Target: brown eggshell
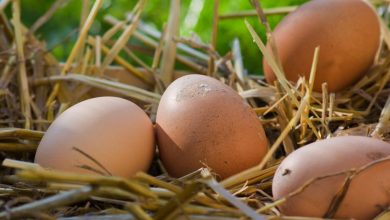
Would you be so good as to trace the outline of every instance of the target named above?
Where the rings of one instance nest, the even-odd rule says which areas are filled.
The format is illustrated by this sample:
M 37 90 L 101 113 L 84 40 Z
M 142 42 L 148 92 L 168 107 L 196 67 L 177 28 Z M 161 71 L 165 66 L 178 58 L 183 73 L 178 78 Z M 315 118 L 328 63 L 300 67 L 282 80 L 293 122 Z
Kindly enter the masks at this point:
M 386 209 L 390 201 L 389 195 L 390 187 L 390 172 L 387 171 L 390 169 L 390 159 L 373 162 L 353 177 L 347 189 L 345 196 L 339 206 L 333 217 L 340 219 L 348 219 L 367 220 L 372 219 Z M 306 185 L 302 191 L 288 199 L 286 203 L 282 205 L 283 212 L 290 215 L 301 216 L 316 217 L 323 217 L 329 208 L 334 197 L 344 186 L 345 181 L 348 176 L 345 172 L 338 174 L 316 179 Z M 302 214 L 302 210 L 305 210 L 305 214 Z
M 303 147 L 289 155 L 281 164 L 274 176 L 272 188 L 274 199 L 279 199 L 291 193 L 300 188 L 309 181 L 314 179 L 320 177 L 362 167 L 372 162 L 390 155 L 390 144 L 373 138 L 353 136 L 342 136 L 316 142 Z M 363 172 L 358 175 L 351 184 L 349 190 L 334 217 L 343 218 L 370 219 L 381 212 L 380 207 L 390 203 L 390 197 L 387 193 L 390 186 L 388 171 L 387 169 L 382 170 L 369 168 L 371 170 Z M 280 206 L 281 212 L 285 215 L 315 217 L 323 217 L 327 211 L 334 197 L 339 191 L 345 180 L 346 174 L 339 175 L 317 180 L 313 183 L 302 192 L 292 197 Z M 376 178 L 365 176 L 373 176 L 377 174 Z
M 284 18 L 284 19 L 276 28 L 273 33 L 276 45 L 283 68 L 287 79 L 291 81 L 296 82 L 300 76 L 304 76 L 308 81 L 313 60 L 314 51 L 317 46 L 320 46 L 319 62 L 318 62 L 314 87 L 315 91 L 321 91 L 321 86 L 323 82 L 328 82 L 328 90 L 334 92 L 339 91 L 351 85 L 363 77 L 366 72 L 372 65 L 379 47 L 380 41 L 380 27 L 379 20 L 375 12 L 367 2 L 360 0 L 313 0 L 303 5 L 298 9 Z M 272 83 L 276 78 L 273 72 L 265 59 L 263 60 L 264 72 L 267 82 Z
M 388 208 L 390 201 L 390 160 L 386 160 L 379 163 L 374 164 L 370 166 L 353 178 L 345 197 L 341 204 L 338 212 L 336 212 L 336 216 L 340 216 L 340 218 L 345 218 L 348 216 L 356 216 L 357 219 L 372 219 L 379 214 Z
M 158 108 L 157 117 L 157 129 L 158 145 L 161 159 L 169 174 L 175 177 L 180 177 L 205 166 L 209 167 L 223 179 L 260 163 L 267 150 L 268 144 L 263 128 L 255 113 L 234 90 L 213 78 L 200 75 L 187 75 L 176 80 L 169 86 L 163 95 Z
M 80 149 L 101 163 L 111 174 L 126 177 L 130 177 L 138 171 L 147 171 L 153 157 L 155 146 L 153 126 L 149 118 L 141 108 L 131 102 L 121 98 L 113 97 L 100 97 L 87 100 L 79 103 L 66 110 L 51 124 L 38 147 L 35 157 L 35 162 L 44 167 L 66 171 L 82 173 L 95 173 L 86 169 L 80 168 L 80 166 L 88 166 L 107 174 L 104 170 L 98 166 L 85 156 L 73 149 L 74 147 Z

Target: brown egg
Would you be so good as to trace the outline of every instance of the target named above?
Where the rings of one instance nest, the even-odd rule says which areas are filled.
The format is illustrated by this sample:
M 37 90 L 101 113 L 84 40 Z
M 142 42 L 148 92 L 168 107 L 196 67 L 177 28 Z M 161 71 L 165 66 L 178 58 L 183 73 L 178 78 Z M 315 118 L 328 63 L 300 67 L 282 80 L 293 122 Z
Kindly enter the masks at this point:
M 390 144 L 373 138 L 354 136 L 342 136 L 316 142 L 303 147 L 297 150 L 284 159 L 274 176 L 272 188 L 274 199 L 279 199 L 295 191 L 311 180 L 320 177 L 362 167 L 372 162 L 390 155 Z M 387 207 L 390 202 L 390 197 L 388 193 L 390 189 L 390 173 L 388 172 L 390 163 L 386 163 L 387 169 L 379 169 L 382 165 L 371 168 L 359 174 L 354 178 L 344 199 L 334 217 L 341 218 L 371 219 L 382 211 L 383 207 Z M 333 198 L 340 190 L 347 176 L 346 173 L 334 176 L 317 180 L 312 183 L 301 192 L 291 197 L 279 207 L 284 215 L 315 217 L 323 217 L 329 208 Z
M 97 171 L 102 174 L 111 174 L 126 177 L 130 177 L 138 171 L 147 171 L 153 157 L 155 150 L 155 146 L 153 126 L 149 118 L 141 108 L 131 102 L 121 98 L 111 97 L 100 97 L 87 100 L 79 103 L 66 110 L 51 124 L 38 147 L 35 157 L 35 162 L 44 167 L 66 171 L 82 173 L 96 173 L 84 167 L 89 167 Z M 74 149 L 75 148 L 79 149 L 99 162 L 104 168 L 99 166 L 86 156 Z
M 284 19 L 276 28 L 274 32 L 274 37 L 281 62 L 287 79 L 291 81 L 296 82 L 300 76 L 304 76 L 308 80 L 310 75 L 310 71 L 313 60 L 314 51 L 317 46 L 320 46 L 319 60 L 317 68 L 314 90 L 321 91 L 321 86 L 323 82 L 327 82 L 329 91 L 335 92 L 344 89 L 359 80 L 373 64 L 380 42 L 380 27 L 379 20 L 374 10 L 367 2 L 360 0 L 312 0 L 305 4 L 295 11 L 284 18 Z M 268 83 L 272 83 L 276 78 L 273 72 L 264 58 L 263 63 L 265 76 Z
M 261 124 L 255 113 L 234 90 L 213 78 L 200 75 L 187 75 L 176 80 L 169 86 L 163 95 L 158 108 L 157 117 L 157 129 L 158 145 L 161 159 L 169 174 L 175 177 L 179 177 L 206 166 L 212 169 L 222 179 L 230 176 L 260 163 L 267 150 L 268 142 Z

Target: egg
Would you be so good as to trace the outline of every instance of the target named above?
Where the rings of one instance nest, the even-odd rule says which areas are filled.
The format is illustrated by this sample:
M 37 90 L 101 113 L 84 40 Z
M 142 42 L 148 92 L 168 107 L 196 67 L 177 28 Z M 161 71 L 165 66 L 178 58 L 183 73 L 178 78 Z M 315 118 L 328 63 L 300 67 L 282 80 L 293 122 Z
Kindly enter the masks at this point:
M 156 124 L 158 147 L 161 160 L 168 173 L 174 177 L 180 177 L 190 173 L 202 167 L 207 167 L 217 174 L 218 179 L 223 179 L 260 163 L 268 148 L 268 142 L 261 123 L 253 110 L 233 89 L 213 78 L 206 76 L 193 74 L 181 77 L 173 82 L 166 90 L 162 97 L 157 111 Z
M 362 0 L 313 0 L 308 2 L 284 18 L 277 26 L 273 34 L 281 63 L 287 79 L 296 83 L 300 76 L 304 76 L 308 80 L 310 75 L 310 71 L 312 64 L 315 47 L 319 46 L 320 50 L 314 86 L 315 91 L 321 91 L 322 83 L 327 82 L 329 91 L 334 92 L 338 92 L 352 85 L 362 78 L 369 68 L 373 65 L 380 43 L 381 36 L 379 19 L 376 13 L 370 4 Z M 272 84 L 276 79 L 275 75 L 265 59 L 263 59 L 263 69 L 267 82 Z
M 125 177 L 130 177 L 139 171 L 146 171 L 151 163 L 155 150 L 155 143 L 153 126 L 151 121 L 144 111 L 132 102 L 121 98 L 113 97 L 100 97 L 83 101 L 71 107 L 58 116 L 49 127 L 39 145 L 35 157 L 35 162 L 46 168 L 81 173 L 98 173 L 106 175 L 113 175 Z M 95 159 L 98 163 L 94 162 Z
M 347 176 L 343 171 L 360 168 L 370 163 L 386 157 L 390 155 L 390 144 L 373 138 L 354 136 L 343 136 L 319 141 L 300 148 L 289 155 L 282 162 L 274 175 L 272 189 L 274 199 L 276 200 L 286 196 L 301 188 L 303 185 L 316 178 L 338 173 L 340 174 L 325 178 L 319 179 L 310 184 L 301 192 L 289 198 L 280 206 L 281 212 L 285 215 L 296 216 L 319 217 L 323 217 L 329 208 L 335 195 L 340 191 Z M 390 198 L 388 193 L 390 192 L 390 162 L 385 164 L 371 168 L 360 173 L 352 180 L 344 199 L 333 217 L 339 218 L 371 219 L 383 211 L 390 203 Z M 385 169 L 378 169 L 381 167 L 388 167 Z

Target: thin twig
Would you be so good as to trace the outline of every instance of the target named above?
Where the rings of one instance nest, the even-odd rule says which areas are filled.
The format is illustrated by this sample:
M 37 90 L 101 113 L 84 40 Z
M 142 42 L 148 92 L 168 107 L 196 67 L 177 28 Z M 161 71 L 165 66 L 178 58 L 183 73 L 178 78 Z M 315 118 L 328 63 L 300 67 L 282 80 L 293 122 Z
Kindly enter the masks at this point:
M 19 68 L 18 76 L 19 86 L 19 90 L 21 98 L 21 111 L 25 118 L 25 128 L 30 129 L 32 125 L 31 124 L 32 117 L 31 114 L 30 97 L 30 93 L 28 83 L 27 73 L 25 61 L 24 48 L 24 42 L 25 44 L 24 35 L 22 32 L 22 26 L 20 18 L 21 14 L 20 9 L 20 0 L 13 0 L 13 19 L 15 35 L 17 53 Z
M 175 63 L 176 51 L 176 44 L 173 38 L 177 37 L 179 28 L 181 0 L 171 0 L 170 10 L 165 39 L 164 40 L 164 44 L 163 52 L 161 60 L 160 78 L 165 87 L 169 85 L 173 79 L 173 72 Z
M 61 72 L 61 75 L 66 75 L 71 68 L 73 63 L 73 62 L 78 55 L 78 54 L 82 52 L 80 49 L 83 48 L 84 43 L 87 38 L 88 34 L 89 31 L 97 14 L 103 3 L 103 0 L 96 0 L 86 21 L 75 44 Z M 60 84 L 56 83 L 58 84 L 55 84 L 53 89 L 46 103 L 47 108 L 51 103 L 52 103 L 60 90 Z
M 84 187 L 55 195 L 47 198 L 13 208 L 7 211 L 0 212 L 0 219 L 16 218 L 20 218 L 27 215 L 31 214 L 33 212 L 41 211 L 59 207 L 81 201 L 85 200 L 91 196 L 97 188 L 90 186 L 84 186 Z
M 220 17 L 218 17 L 222 20 L 231 19 L 238 19 L 246 17 L 254 17 L 258 16 L 258 14 L 256 10 L 251 10 L 249 11 L 245 11 L 237 12 L 226 14 L 220 15 Z M 290 6 L 286 7 L 282 7 L 276 8 L 264 9 L 264 14 L 268 16 L 274 15 L 278 15 L 285 14 L 289 13 L 297 9 L 297 6 Z

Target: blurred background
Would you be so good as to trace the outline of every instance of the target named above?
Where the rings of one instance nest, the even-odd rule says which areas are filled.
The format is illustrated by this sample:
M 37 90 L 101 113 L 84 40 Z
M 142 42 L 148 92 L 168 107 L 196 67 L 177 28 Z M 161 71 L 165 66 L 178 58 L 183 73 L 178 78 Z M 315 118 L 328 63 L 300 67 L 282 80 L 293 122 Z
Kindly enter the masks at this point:
M 77 31 L 79 27 L 83 1 L 79 0 L 65 0 L 63 4 L 50 20 L 36 32 L 37 37 L 47 43 L 47 48 L 61 61 L 65 60 L 69 53 L 77 36 Z M 217 50 L 222 56 L 231 50 L 231 46 L 234 38 L 238 38 L 240 41 L 244 61 L 244 65 L 250 74 L 262 74 L 261 58 L 261 54 L 259 50 L 252 40 L 244 24 L 244 18 L 236 18 L 220 20 L 218 30 Z M 198 37 L 203 43 L 209 43 L 211 37 L 214 0 L 181 0 L 180 37 Z M 91 34 L 98 35 L 102 34 L 112 26 L 104 21 L 103 17 L 110 15 L 121 20 L 125 19 L 127 13 L 132 10 L 137 1 L 121 0 L 105 0 L 102 9 L 91 30 Z M 161 31 L 168 18 L 170 2 L 169 0 L 148 0 L 141 20 Z M 22 20 L 27 26 L 31 26 L 36 20 L 48 10 L 55 0 L 25 0 L 21 1 L 22 7 Z M 220 1 L 219 15 L 251 10 L 253 9 L 249 0 L 231 1 Z M 264 9 L 278 7 L 300 5 L 308 0 L 262 0 L 261 3 Z M 264 33 L 265 29 L 259 24 L 257 17 L 247 17 L 248 21 L 254 26 L 261 37 L 265 39 Z M 268 17 L 271 26 L 274 27 L 282 19 L 283 15 L 274 15 Z M 89 0 L 90 5 L 95 1 Z M 138 44 L 133 39 L 133 44 Z

